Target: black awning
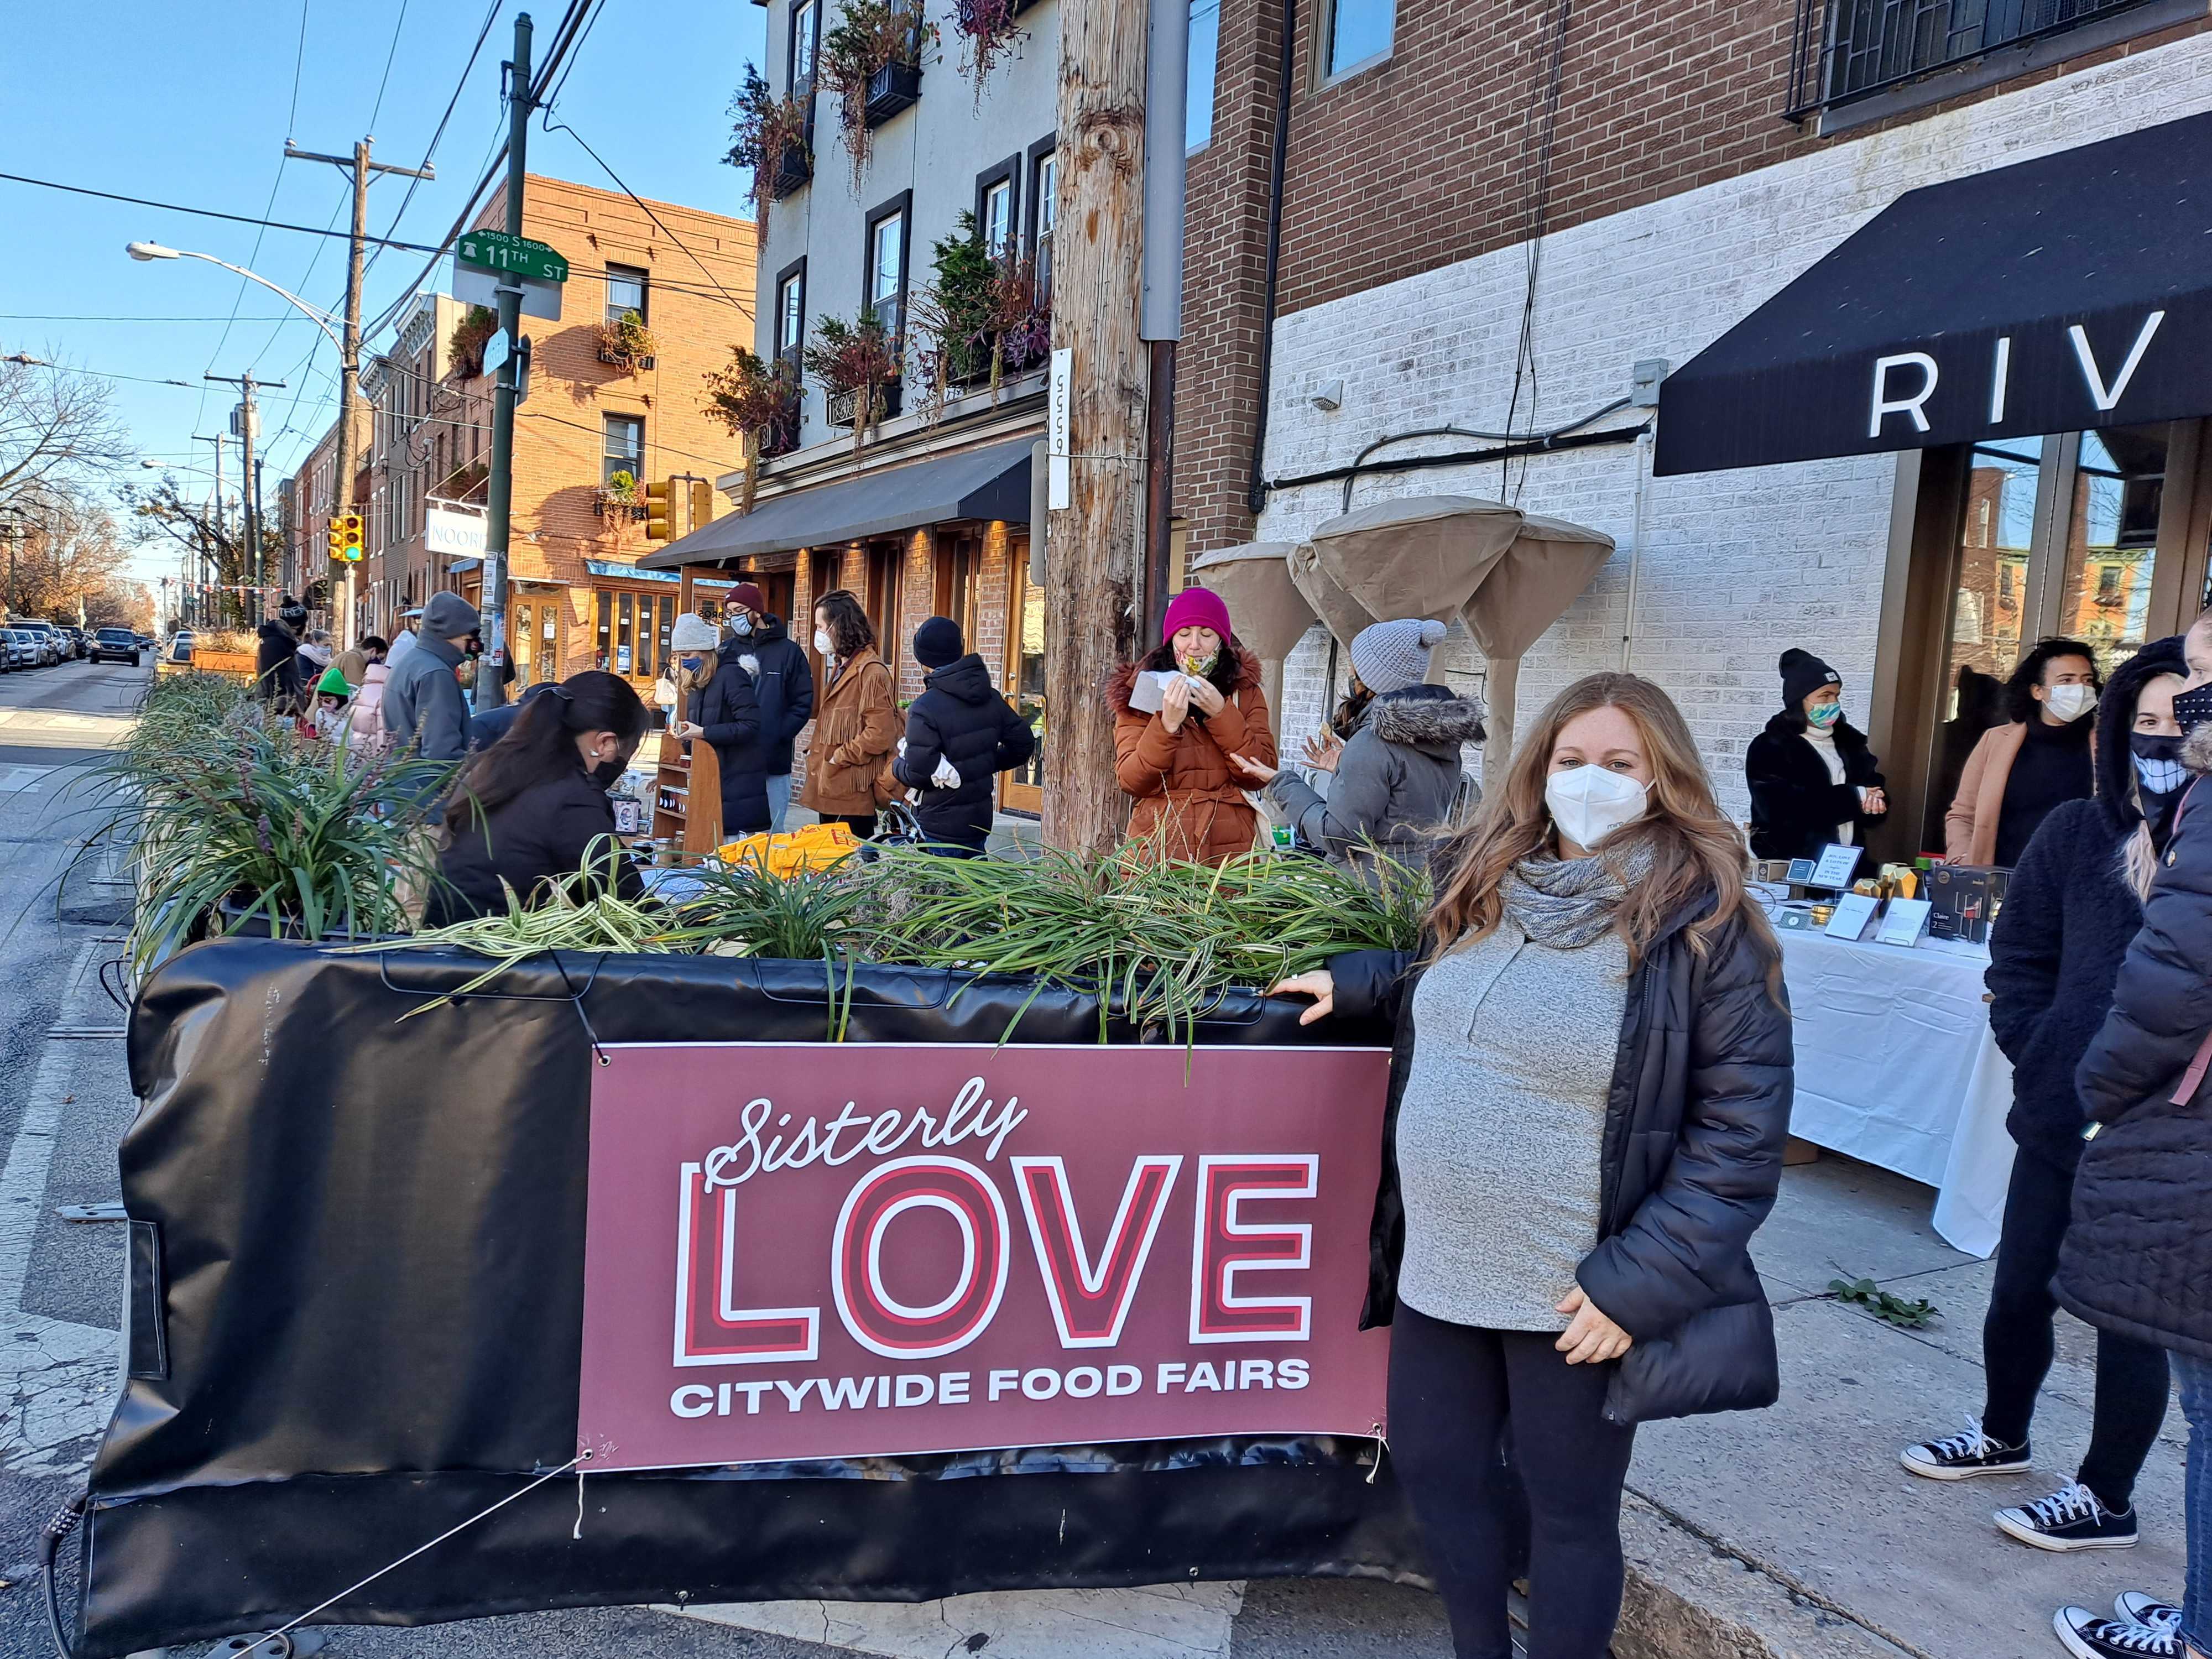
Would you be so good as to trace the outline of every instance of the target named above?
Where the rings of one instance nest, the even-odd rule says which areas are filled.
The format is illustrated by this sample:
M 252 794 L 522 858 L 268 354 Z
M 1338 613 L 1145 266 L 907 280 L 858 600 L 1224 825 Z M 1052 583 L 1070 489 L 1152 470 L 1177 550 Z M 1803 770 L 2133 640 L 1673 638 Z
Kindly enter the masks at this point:
M 642 569 L 672 569 L 887 535 L 951 520 L 1007 520 L 1026 523 L 1030 514 L 1030 459 L 1034 439 L 1025 438 L 871 471 L 839 482 L 815 485 L 770 498 L 750 514 L 725 516 L 637 562 Z
M 1907 193 L 1662 383 L 1654 471 L 1667 475 L 2212 415 L 2212 114 L 2196 116 Z

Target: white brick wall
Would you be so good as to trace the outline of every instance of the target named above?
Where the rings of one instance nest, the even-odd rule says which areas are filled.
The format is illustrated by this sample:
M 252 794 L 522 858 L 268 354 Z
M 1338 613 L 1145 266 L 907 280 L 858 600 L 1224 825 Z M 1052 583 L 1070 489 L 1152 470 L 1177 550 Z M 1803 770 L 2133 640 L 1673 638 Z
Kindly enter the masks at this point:
M 1514 430 L 1559 426 L 1625 394 L 1634 361 L 1662 356 L 1678 367 L 1906 191 L 2212 108 L 2212 36 L 2200 35 L 1571 228 L 1544 242 L 1534 323 L 1537 374 L 1522 383 Z M 1632 664 L 1673 693 L 1700 741 L 1725 811 L 1747 815 L 1741 753 L 1779 702 L 1778 653 L 1796 643 L 1826 657 L 1844 677 L 1846 708 L 1863 725 L 1872 670 L 1895 460 L 1875 456 L 1651 481 Z M 1267 473 L 1276 477 L 1343 465 L 1381 434 L 1446 423 L 1493 432 L 1505 427 L 1528 268 L 1524 244 L 1285 317 L 1277 323 Z M 1514 462 L 1504 494 L 1531 511 L 1589 524 L 1614 536 L 1620 550 L 1524 660 L 1517 703 L 1522 724 L 1575 677 L 1621 662 L 1638 449 L 1623 444 Z M 1285 745 L 1320 724 L 1327 638 L 1318 626 L 1285 665 Z M 1362 478 L 1354 503 L 1409 494 L 1500 495 L 1495 465 Z M 1273 495 L 1256 537 L 1293 540 L 1341 509 L 1340 483 Z M 1343 409 L 1322 412 L 1309 399 L 1320 382 L 1343 379 Z M 1406 455 L 1483 445 L 1449 438 L 1415 441 L 1389 453 Z M 1464 684 L 1482 668 L 1462 630 L 1452 634 Z

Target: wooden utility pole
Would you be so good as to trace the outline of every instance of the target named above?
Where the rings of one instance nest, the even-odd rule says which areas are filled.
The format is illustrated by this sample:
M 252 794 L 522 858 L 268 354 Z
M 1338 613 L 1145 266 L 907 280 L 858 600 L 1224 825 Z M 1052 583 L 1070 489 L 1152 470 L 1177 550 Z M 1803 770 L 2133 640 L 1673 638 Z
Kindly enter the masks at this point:
M 1071 351 L 1068 505 L 1050 514 L 1045 586 L 1047 738 L 1044 761 L 1043 833 L 1056 846 L 1085 853 L 1105 849 L 1121 836 L 1127 803 L 1115 779 L 1114 718 L 1103 696 L 1108 676 L 1137 653 L 1143 536 L 1143 469 L 1148 406 L 1147 349 L 1139 335 L 1148 14 L 1145 0 L 1064 0 L 1060 9 L 1060 162 L 1052 266 L 1053 348 Z
M 362 337 L 361 317 L 368 185 L 376 174 L 394 174 L 424 180 L 435 180 L 434 167 L 428 161 L 418 170 L 371 161 L 374 137 L 357 141 L 349 157 L 300 150 L 288 137 L 285 157 L 326 163 L 350 173 L 352 186 L 352 223 L 341 353 L 341 383 L 337 447 L 334 466 L 333 514 L 367 507 L 354 494 L 365 444 L 358 389 Z M 358 636 L 356 565 L 347 565 L 339 638 L 343 646 L 350 649 Z

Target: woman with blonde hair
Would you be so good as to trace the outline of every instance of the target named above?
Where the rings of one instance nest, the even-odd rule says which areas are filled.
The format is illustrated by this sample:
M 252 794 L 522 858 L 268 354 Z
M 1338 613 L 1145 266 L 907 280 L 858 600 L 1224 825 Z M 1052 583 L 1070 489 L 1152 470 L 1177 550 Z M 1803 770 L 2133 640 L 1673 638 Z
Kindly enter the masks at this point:
M 1388 1433 L 1464 1659 L 1505 1659 L 1512 1500 L 1497 1453 L 1505 1422 L 1532 1516 L 1528 1659 L 1604 1659 L 1619 1613 L 1623 1570 L 1618 1512 L 1636 1424 L 1654 1419 L 1767 1406 L 1779 1393 L 1771 1316 L 1746 1247 L 1776 1195 L 1790 1104 L 1793 1050 L 1775 940 L 1745 888 L 1741 835 L 1722 812 L 1681 714 L 1657 686 L 1632 675 L 1602 672 L 1571 684 L 1541 713 L 1474 823 L 1437 848 L 1437 896 L 1421 953 L 1352 952 L 1274 988 L 1314 998 L 1306 1022 L 1332 1012 L 1395 1014 L 1397 1030 L 1364 1325 L 1392 1325 Z

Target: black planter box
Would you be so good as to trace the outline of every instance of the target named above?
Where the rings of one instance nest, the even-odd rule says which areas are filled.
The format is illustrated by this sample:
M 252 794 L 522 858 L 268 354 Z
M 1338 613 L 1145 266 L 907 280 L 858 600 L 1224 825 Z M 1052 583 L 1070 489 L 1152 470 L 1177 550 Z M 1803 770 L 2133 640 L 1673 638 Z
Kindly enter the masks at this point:
M 811 159 L 810 152 L 803 147 L 790 147 L 781 151 L 771 183 L 771 192 L 774 199 L 783 199 L 808 185 L 811 177 Z
M 869 82 L 865 121 L 870 129 L 881 125 L 919 100 L 921 70 L 918 63 L 893 63 L 877 71 Z
M 858 413 L 859 394 L 857 391 L 828 394 L 826 400 L 826 421 L 830 426 L 849 428 L 854 425 Z M 901 413 L 902 406 L 902 383 L 892 380 L 879 386 L 877 394 L 879 406 L 877 419 L 888 419 Z

